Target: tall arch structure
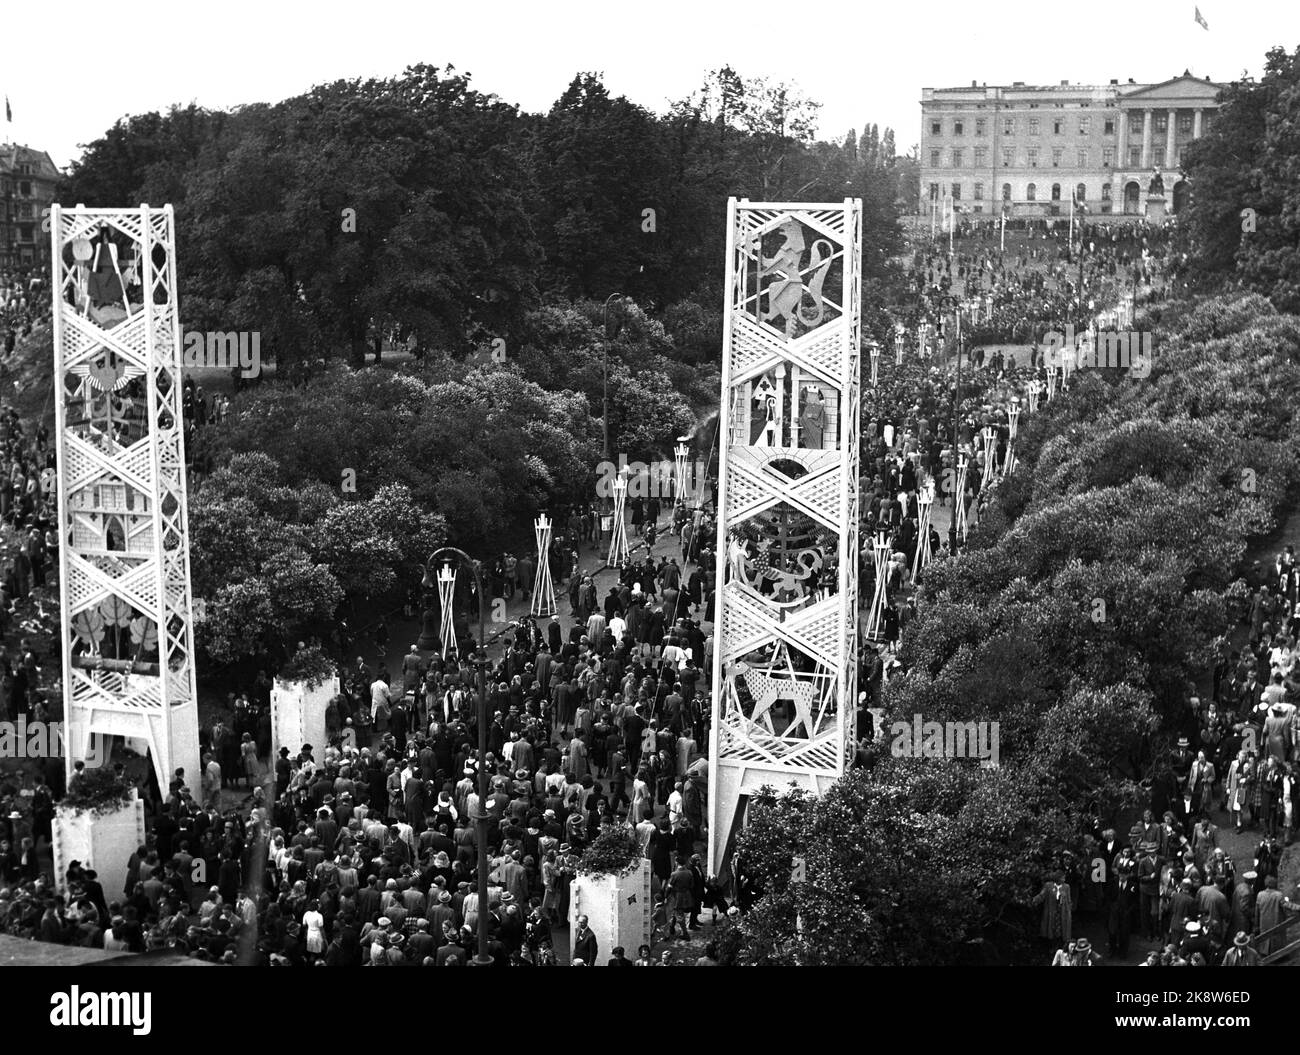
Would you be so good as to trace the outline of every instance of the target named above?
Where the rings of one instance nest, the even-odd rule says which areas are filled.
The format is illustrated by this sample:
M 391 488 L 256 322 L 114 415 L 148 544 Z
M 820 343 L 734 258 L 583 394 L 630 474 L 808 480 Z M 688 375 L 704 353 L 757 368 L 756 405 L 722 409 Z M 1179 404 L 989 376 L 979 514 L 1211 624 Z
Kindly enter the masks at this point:
M 58 513 L 66 767 L 87 758 L 90 734 L 123 736 L 150 752 L 160 788 L 165 795 L 173 770 L 184 767 L 187 784 L 197 791 L 200 769 L 189 559 L 174 222 L 172 208 L 103 209 L 54 205 L 51 212 Z
M 755 203 L 729 200 L 720 437 L 715 639 L 709 781 L 709 869 L 716 874 L 726 861 L 747 797 L 765 784 L 782 788 L 792 782 L 819 795 L 846 771 L 856 739 L 859 405 L 861 322 L 861 200 L 848 198 L 841 204 Z

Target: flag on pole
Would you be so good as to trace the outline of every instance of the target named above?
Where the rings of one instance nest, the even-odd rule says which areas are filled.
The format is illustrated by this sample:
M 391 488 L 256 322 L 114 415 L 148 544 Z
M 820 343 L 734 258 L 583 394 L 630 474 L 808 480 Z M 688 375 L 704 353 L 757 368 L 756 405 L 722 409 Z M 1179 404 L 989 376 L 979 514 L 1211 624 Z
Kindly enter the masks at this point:
M 5 101 L 5 111 L 7 123 L 12 123 L 12 113 L 8 97 L 6 94 Z
M 1194 13 L 1195 20 L 1200 26 L 1208 31 L 1208 24 L 1197 6 L 1194 9 L 1195 15 Z

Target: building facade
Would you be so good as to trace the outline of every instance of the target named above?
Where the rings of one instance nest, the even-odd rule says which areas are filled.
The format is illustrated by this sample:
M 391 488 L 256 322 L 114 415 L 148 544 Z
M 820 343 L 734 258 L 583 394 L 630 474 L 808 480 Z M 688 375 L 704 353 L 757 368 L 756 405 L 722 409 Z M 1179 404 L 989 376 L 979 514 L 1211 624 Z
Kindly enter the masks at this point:
M 46 210 L 54 203 L 61 175 L 48 153 L 22 145 L 0 143 L 0 267 L 31 266 L 48 267 L 50 248 L 47 225 L 43 222 L 49 214 Z
M 1161 220 L 1185 206 L 1190 185 L 1179 170 L 1185 147 L 1212 126 L 1223 84 L 1185 74 L 1157 84 L 1070 85 L 1067 81 L 1053 87 L 1024 85 L 923 89 L 920 186 L 922 213 L 946 210 L 948 198 L 957 212 L 970 218 L 1069 216 L 1071 198 L 1083 204 L 1089 216 Z

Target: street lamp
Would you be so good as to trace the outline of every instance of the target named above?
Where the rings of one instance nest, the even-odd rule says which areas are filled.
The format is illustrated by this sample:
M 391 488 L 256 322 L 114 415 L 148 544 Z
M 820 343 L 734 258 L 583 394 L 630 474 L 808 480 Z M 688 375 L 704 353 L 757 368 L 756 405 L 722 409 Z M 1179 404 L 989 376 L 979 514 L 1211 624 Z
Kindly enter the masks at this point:
M 477 722 L 478 728 L 478 813 L 475 819 L 478 845 L 478 932 L 477 936 L 478 954 L 472 962 L 472 966 L 491 966 L 493 962 L 487 951 L 488 938 L 487 777 L 487 715 L 486 682 L 487 655 L 484 620 L 484 598 L 480 572 L 473 559 L 461 549 L 445 546 L 435 551 L 425 563 L 422 587 L 427 591 L 436 590 L 437 582 L 432 570 L 439 560 L 446 555 L 454 558 L 469 567 L 474 577 L 478 603 L 479 636 L 477 644 L 478 698 Z
M 871 364 L 871 384 L 874 389 L 878 384 L 878 364 L 881 351 L 880 346 L 875 340 L 868 339 L 868 348 Z
M 604 331 L 603 354 L 603 395 L 602 442 L 603 460 L 609 461 L 610 455 L 608 423 L 609 419 L 608 388 L 608 359 L 609 343 L 611 336 L 609 321 L 609 306 L 614 299 L 625 297 L 623 293 L 613 293 L 604 301 L 603 316 Z
M 894 344 L 896 366 L 902 366 L 905 335 L 905 329 L 901 322 L 895 325 Z

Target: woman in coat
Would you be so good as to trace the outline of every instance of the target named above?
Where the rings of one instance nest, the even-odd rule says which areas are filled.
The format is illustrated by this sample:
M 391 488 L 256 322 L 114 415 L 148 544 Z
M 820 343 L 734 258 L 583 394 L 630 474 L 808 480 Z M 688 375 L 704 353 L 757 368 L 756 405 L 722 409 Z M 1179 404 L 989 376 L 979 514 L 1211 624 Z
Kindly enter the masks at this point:
M 1048 879 L 1039 893 L 1032 899 L 1032 905 L 1042 907 L 1040 934 L 1043 938 L 1055 941 L 1070 942 L 1072 934 L 1072 921 L 1071 898 L 1069 887 L 1062 882 L 1062 877 L 1058 872 Z

